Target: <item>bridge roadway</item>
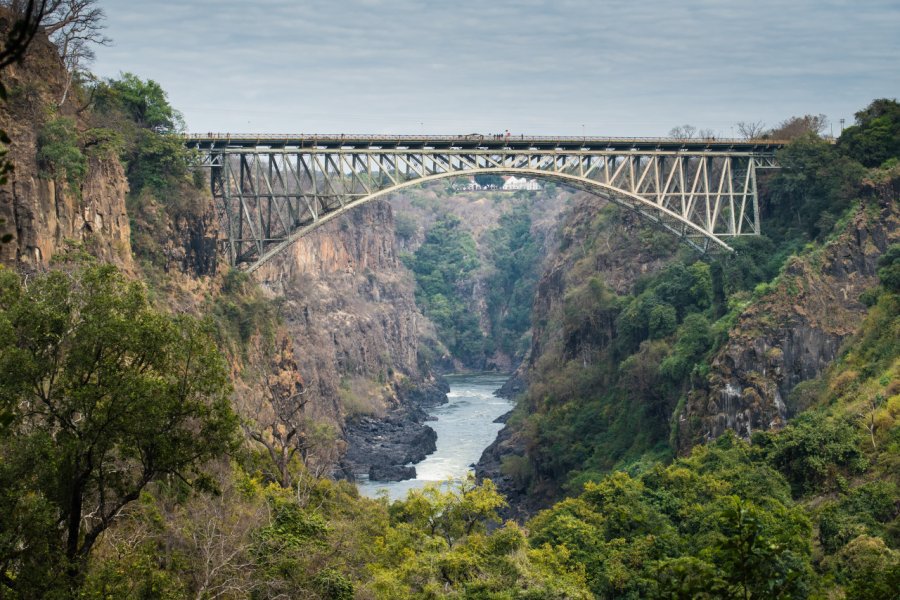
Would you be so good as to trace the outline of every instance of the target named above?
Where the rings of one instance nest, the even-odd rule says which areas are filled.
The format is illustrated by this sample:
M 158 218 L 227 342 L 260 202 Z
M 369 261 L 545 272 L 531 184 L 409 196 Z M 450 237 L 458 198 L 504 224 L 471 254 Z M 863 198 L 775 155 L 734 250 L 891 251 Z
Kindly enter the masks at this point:
M 760 234 L 756 170 L 777 167 L 775 153 L 786 142 L 775 140 L 637 138 L 501 135 L 414 135 L 203 133 L 184 135 L 185 145 L 198 150 L 210 172 L 211 191 L 227 238 L 222 241 L 231 263 L 255 270 L 304 235 L 352 208 L 409 187 L 446 178 L 496 174 L 548 180 L 592 193 L 630 209 L 649 222 L 665 228 L 703 253 L 714 246 L 729 250 L 728 238 Z
M 491 135 L 476 134 L 458 135 L 389 135 L 343 134 L 188 133 L 184 135 L 186 145 L 203 151 L 233 149 L 367 149 L 377 149 L 494 150 L 568 150 L 649 151 L 697 151 L 740 153 L 771 153 L 785 145 L 787 141 L 763 139 L 746 139 L 622 137 Z

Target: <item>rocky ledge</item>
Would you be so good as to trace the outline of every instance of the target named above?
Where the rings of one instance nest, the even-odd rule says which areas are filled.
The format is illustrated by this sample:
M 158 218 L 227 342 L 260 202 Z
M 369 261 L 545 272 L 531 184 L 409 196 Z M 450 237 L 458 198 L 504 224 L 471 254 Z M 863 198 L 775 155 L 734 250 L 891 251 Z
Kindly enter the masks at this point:
M 431 384 L 412 386 L 398 390 L 400 406 L 383 418 L 364 416 L 347 421 L 344 432 L 347 450 L 341 462 L 338 477 L 353 480 L 361 474 L 367 473 L 371 481 L 400 481 L 416 477 L 416 471 L 412 464 L 422 461 L 429 454 L 435 451 L 437 435 L 432 428 L 423 423 L 429 419 L 424 407 L 433 407 L 447 402 L 446 393 L 450 388 L 442 378 Z
M 392 415 L 384 419 L 369 417 L 358 418 L 347 424 L 344 435 L 349 447 L 342 461 L 341 468 L 345 477 L 351 478 L 367 472 L 372 481 L 398 481 L 415 477 L 416 473 L 414 467 L 406 467 L 411 463 L 419 462 L 436 449 L 436 432 L 430 427 L 423 424 L 425 414 L 423 410 L 420 414 Z

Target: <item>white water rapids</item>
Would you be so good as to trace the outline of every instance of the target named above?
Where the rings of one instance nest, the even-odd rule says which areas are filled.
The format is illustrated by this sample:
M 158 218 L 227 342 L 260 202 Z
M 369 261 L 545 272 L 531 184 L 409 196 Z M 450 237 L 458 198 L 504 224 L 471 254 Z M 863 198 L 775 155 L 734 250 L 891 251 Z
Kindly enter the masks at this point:
M 513 408 L 513 403 L 506 399 L 494 396 L 494 392 L 505 382 L 507 376 L 494 374 L 456 375 L 446 377 L 450 387 L 448 403 L 429 410 L 429 414 L 437 419 L 426 423 L 437 432 L 436 451 L 414 465 L 418 476 L 414 479 L 396 482 L 371 482 L 366 478 L 359 478 L 358 485 L 361 493 L 370 497 L 376 497 L 381 490 L 386 490 L 390 499 L 395 500 L 404 497 L 409 490 L 423 487 L 426 483 L 462 479 L 472 469 L 471 465 L 478 461 L 484 449 L 492 442 L 503 425 L 493 421 Z

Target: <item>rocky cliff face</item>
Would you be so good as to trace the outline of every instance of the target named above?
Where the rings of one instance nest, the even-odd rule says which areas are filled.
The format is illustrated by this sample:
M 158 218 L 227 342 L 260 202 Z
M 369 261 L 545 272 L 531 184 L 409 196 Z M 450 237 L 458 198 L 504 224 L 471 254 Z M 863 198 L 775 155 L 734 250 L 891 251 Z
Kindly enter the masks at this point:
M 423 424 L 425 417 L 421 405 L 444 400 L 441 384 L 418 366 L 418 339 L 431 326 L 415 307 L 413 277 L 400 263 L 395 247 L 392 208 L 385 202 L 377 202 L 361 207 L 306 236 L 257 272 L 259 281 L 274 295 L 283 298 L 281 311 L 294 346 L 294 355 L 312 399 L 310 417 L 338 422 L 349 445 L 339 473 L 346 476 L 369 472 L 373 466 L 386 469 L 424 458 L 425 453 L 433 451 L 433 432 Z
M 182 274 L 191 279 L 205 278 L 216 274 L 219 260 L 218 251 L 219 223 L 209 190 L 186 185 L 180 194 L 186 201 L 183 207 L 165 206 L 148 192 L 129 199 L 128 208 L 132 226 L 132 247 L 137 260 L 143 265 L 160 270 L 172 278 Z
M 772 288 L 743 312 L 734 328 L 729 333 L 729 340 L 712 361 L 710 374 L 704 385 L 692 391 L 682 411 L 676 417 L 676 435 L 678 450 L 686 453 L 693 445 L 717 437 L 729 428 L 748 438 L 753 431 L 780 428 L 793 413 L 804 408 L 804 399 L 791 394 L 799 384 L 817 377 L 836 358 L 845 339 L 857 331 L 866 310 L 860 299 L 861 293 L 877 284 L 877 260 L 889 245 L 900 240 L 900 210 L 895 197 L 871 200 L 857 212 L 845 230 L 823 248 L 802 258 L 793 258 Z
M 130 249 L 130 228 L 125 202 L 128 186 L 121 164 L 113 157 L 92 157 L 88 160 L 86 173 L 80 184 L 73 189 L 64 182 L 55 181 L 40 170 L 37 162 L 38 136 L 46 116 L 42 109 L 60 98 L 64 84 L 62 64 L 55 50 L 45 37 L 38 35 L 22 64 L 15 64 L 4 70 L 3 81 L 9 93 L 8 101 L 0 103 L 0 126 L 11 138 L 8 157 L 14 167 L 7 184 L 0 188 L 0 219 L 6 220 L 0 227 L 0 235 L 12 234 L 12 242 L 0 246 L 0 262 L 28 269 L 45 268 L 56 254 L 68 247 L 80 245 L 103 260 L 115 263 L 129 271 L 133 268 Z M 74 110 L 66 106 L 61 115 L 75 117 Z

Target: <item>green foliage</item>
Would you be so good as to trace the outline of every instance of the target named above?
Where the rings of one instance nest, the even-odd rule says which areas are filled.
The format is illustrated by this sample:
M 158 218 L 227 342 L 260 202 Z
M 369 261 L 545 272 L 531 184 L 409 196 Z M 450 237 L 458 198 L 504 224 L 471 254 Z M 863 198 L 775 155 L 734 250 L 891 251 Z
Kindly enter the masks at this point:
M 723 302 L 726 297 L 737 292 L 752 290 L 758 283 L 771 280 L 776 274 L 785 257 L 776 253 L 774 244 L 768 236 L 754 236 L 740 237 L 730 241 L 735 252 L 722 254 L 711 266 L 714 292 L 717 301 Z
M 704 554 L 720 568 L 729 591 L 742 598 L 794 598 L 807 596 L 810 585 L 809 543 L 810 525 L 802 512 L 769 502 L 765 508 L 735 496 L 721 499 L 713 513 L 717 530 L 713 535 L 713 544 Z
M 660 372 L 674 382 L 678 382 L 684 379 L 695 365 L 702 359 L 711 348 L 713 341 L 712 330 L 708 321 L 702 314 L 694 313 L 687 316 L 678 330 L 677 340 L 672 351 L 660 365 Z
M 900 353 L 900 295 L 893 293 L 882 293 L 876 300 L 876 304 L 872 307 L 857 336 L 856 342 L 841 359 L 841 366 L 845 372 L 867 378 L 877 378 L 891 372 L 892 366 L 897 364 Z M 835 373 L 835 378 L 841 374 Z
M 661 272 L 639 283 L 637 293 L 621 313 L 617 322 L 617 344 L 620 354 L 626 354 L 633 351 L 644 339 L 666 337 L 675 331 L 677 324 L 688 314 L 705 310 L 712 305 L 714 297 L 712 270 L 708 264 L 701 262 L 686 265 L 681 262 L 673 262 Z
M 900 293 L 900 243 L 896 243 L 891 245 L 878 262 L 878 276 L 883 286 L 889 291 L 895 293 Z
M 760 433 L 754 436 L 754 442 L 765 448 L 770 461 L 790 482 L 794 491 L 798 495 L 816 490 L 826 490 L 835 486 L 841 478 L 865 471 L 867 461 L 861 449 L 861 434 L 855 424 L 848 419 L 830 417 L 818 410 L 800 414 L 778 435 Z
M 476 532 L 484 533 L 487 524 L 501 522 L 496 511 L 507 504 L 489 479 L 480 485 L 475 484 L 474 477 L 470 474 L 466 480 L 457 485 L 428 485 L 421 490 L 411 490 L 405 500 L 394 503 L 390 508 L 390 512 L 392 523 L 404 523 L 416 526 L 420 530 L 441 538 L 451 547 L 463 538 Z
M 835 558 L 832 562 L 838 577 L 838 581 L 845 586 L 846 598 L 850 600 L 878 600 L 895 597 L 900 586 L 900 553 L 890 548 L 879 538 L 861 535 L 848 544 Z
M 483 188 L 501 188 L 504 183 L 503 176 L 492 174 L 476 174 L 474 177 L 476 183 Z
M 829 233 L 836 220 L 850 207 L 850 203 L 857 192 L 864 169 L 860 164 L 840 153 L 832 144 L 811 135 L 799 138 L 778 152 L 778 158 L 781 168 L 771 182 L 769 193 L 763 196 L 762 208 L 768 224 L 769 235 L 782 241 L 804 235 L 811 239 L 820 239 Z
M 837 552 L 853 539 L 863 534 L 885 538 L 897 545 L 900 531 L 891 528 L 891 522 L 896 520 L 898 515 L 894 504 L 900 493 L 896 482 L 882 481 L 873 481 L 859 486 L 841 495 L 837 501 L 828 504 L 819 515 L 819 541 L 826 554 L 833 554 Z
M 146 187 L 162 201 L 165 206 L 175 205 L 180 208 L 189 203 L 186 198 L 198 195 L 190 172 L 196 163 L 195 154 L 187 149 L 178 133 L 185 127 L 179 112 L 172 108 L 159 84 L 151 80 L 144 81 L 130 73 L 123 73 L 119 79 L 110 79 L 97 83 L 93 90 L 94 106 L 94 119 L 103 129 L 115 131 L 118 138 L 115 142 L 120 158 L 125 165 L 132 196 L 137 197 Z
M 658 466 L 636 479 L 620 472 L 610 475 L 597 484 L 588 483 L 582 496 L 562 501 L 529 522 L 531 546 L 543 545 L 566 548 L 573 564 L 584 566 L 592 592 L 599 598 L 711 598 L 716 597 L 791 598 L 805 597 L 811 582 L 809 535 L 811 526 L 800 509 L 792 506 L 784 480 L 756 458 L 747 444 L 728 437 L 718 445 L 699 448 L 690 456 L 665 468 Z
M 865 109 L 856 113 L 856 124 L 843 131 L 838 142 L 838 148 L 848 156 L 868 167 L 877 167 L 891 159 L 900 158 L 900 104 L 894 99 L 876 99 Z
M 677 324 L 677 311 L 673 306 L 667 303 L 656 305 L 650 310 L 648 324 L 648 334 L 650 339 L 657 339 L 667 337 L 675 331 Z
M 488 232 L 486 238 L 490 262 L 493 270 L 486 280 L 487 294 L 487 311 L 490 319 L 492 337 L 503 352 L 520 359 L 526 350 L 518 343 L 531 326 L 531 310 L 534 293 L 539 274 L 541 239 L 532 234 L 531 208 L 522 202 L 500 217 L 498 227 Z
M 148 187 L 162 199 L 167 192 L 176 190 L 180 182 L 190 181 L 190 168 L 195 164 L 195 158 L 185 146 L 182 138 L 173 134 L 162 134 L 151 131 L 137 131 L 134 150 L 126 159 L 129 184 L 132 190 L 136 192 Z
M 577 565 L 571 564 L 565 548 L 528 548 L 525 531 L 510 521 L 488 533 L 486 524 L 500 522 L 496 510 L 506 504 L 489 479 L 478 487 L 470 475 L 467 480 L 455 485 L 429 486 L 422 490 L 410 492 L 405 500 L 398 501 L 389 507 L 390 527 L 376 545 L 376 559 L 369 567 L 373 582 L 367 586 L 378 598 L 480 598 L 587 599 L 589 595 L 584 585 L 584 570 Z
M 485 341 L 477 318 L 465 301 L 465 289 L 471 285 L 471 277 L 478 264 L 474 242 L 469 234 L 461 228 L 459 218 L 452 216 L 444 216 L 438 220 L 428 232 L 423 243 L 412 257 L 407 257 L 406 262 L 415 275 L 417 284 L 416 299 L 426 314 L 436 325 L 440 339 L 449 348 L 453 355 L 467 365 L 477 367 L 483 363 L 485 351 Z
M 158 133 L 177 133 L 183 129 L 184 123 L 181 114 L 170 105 L 165 92 L 158 83 L 152 80 L 144 81 L 132 73 L 122 73 L 119 79 L 109 79 L 99 84 L 94 91 L 96 105 L 101 111 L 122 110 L 138 127 L 151 130 Z
M 82 136 L 82 140 L 85 153 L 90 156 L 106 159 L 119 156 L 124 145 L 124 139 L 121 133 L 115 130 L 106 128 L 94 128 L 86 131 Z
M 149 483 L 167 474 L 185 479 L 202 476 L 202 463 L 232 448 L 237 424 L 228 399 L 229 386 L 225 366 L 205 326 L 189 317 L 170 317 L 149 306 L 142 284 L 127 281 L 114 267 L 86 265 L 69 272 L 53 271 L 30 279 L 26 288 L 10 271 L 0 271 L 0 406 L 7 420 L 0 446 L 0 483 L 3 519 L 0 529 L 0 565 L 7 576 L 0 584 L 17 591 L 50 593 L 56 585 L 71 592 L 80 587 L 91 552 L 101 534 L 120 518 L 122 508 L 132 503 Z
M 209 310 L 217 329 L 218 339 L 232 356 L 245 356 L 251 340 L 254 336 L 258 336 L 267 344 L 272 344 L 279 317 L 276 303 L 265 297 L 259 287 L 255 285 L 249 275 L 234 268 L 225 273 L 221 290 L 212 301 Z
M 87 170 L 87 161 L 80 147 L 79 137 L 75 127 L 74 119 L 66 117 L 57 117 L 44 124 L 38 136 L 37 149 L 37 162 L 42 174 L 54 178 L 65 181 L 74 193 L 80 193 L 79 189 Z

